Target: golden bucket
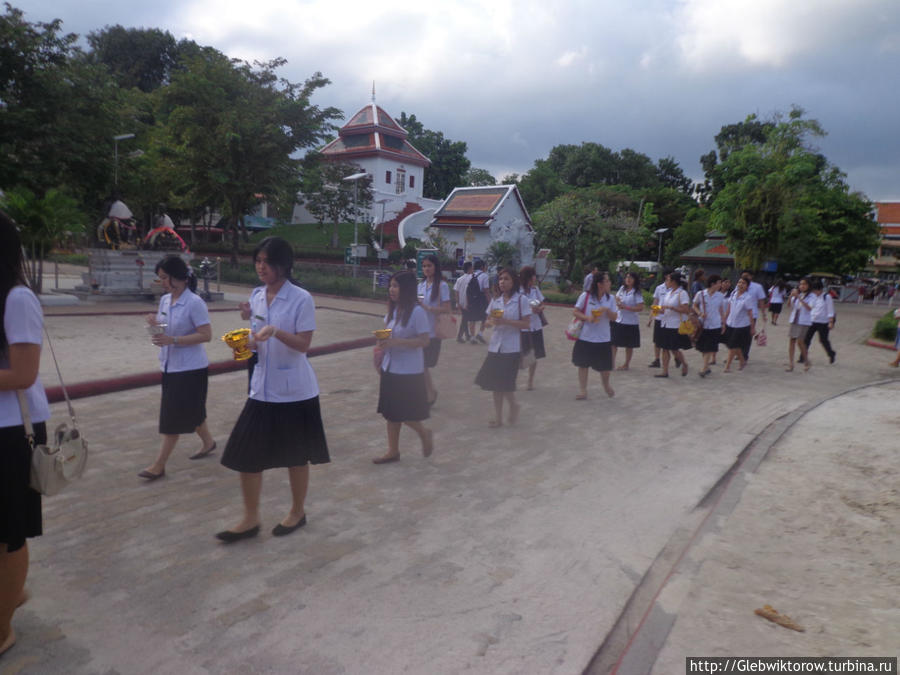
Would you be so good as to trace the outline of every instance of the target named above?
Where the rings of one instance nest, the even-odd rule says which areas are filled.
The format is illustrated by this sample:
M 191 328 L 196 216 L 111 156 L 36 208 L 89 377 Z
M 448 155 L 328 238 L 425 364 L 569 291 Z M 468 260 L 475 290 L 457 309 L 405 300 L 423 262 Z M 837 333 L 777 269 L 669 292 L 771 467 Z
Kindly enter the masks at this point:
M 502 318 L 504 314 L 504 310 L 502 309 L 492 309 L 491 312 L 491 316 L 495 318 Z
M 596 318 L 596 317 L 600 317 L 603 313 L 604 310 L 602 308 L 598 309 L 592 309 L 592 316 Z
M 384 328 L 382 329 L 378 329 L 373 331 L 374 336 L 378 340 L 385 340 L 390 338 L 392 334 L 392 328 Z
M 221 338 L 233 351 L 235 360 L 242 361 L 251 358 L 252 352 L 249 347 L 249 343 L 250 329 L 245 328 L 229 331 Z

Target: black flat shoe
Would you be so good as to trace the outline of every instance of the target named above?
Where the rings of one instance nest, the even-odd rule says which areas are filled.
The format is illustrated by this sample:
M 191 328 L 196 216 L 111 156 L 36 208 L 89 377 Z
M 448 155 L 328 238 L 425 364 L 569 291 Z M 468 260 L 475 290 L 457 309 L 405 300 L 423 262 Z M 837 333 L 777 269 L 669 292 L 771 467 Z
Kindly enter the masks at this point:
M 215 451 L 217 447 L 216 441 L 207 449 L 201 451 L 190 456 L 189 457 L 190 460 L 198 460 L 203 458 L 209 455 Z
M 657 359 L 647 365 L 650 368 L 657 368 L 661 367 L 661 365 L 659 359 Z
M 161 471 L 159 474 L 155 474 L 147 470 L 143 470 L 138 473 L 138 477 L 145 479 L 148 483 L 156 480 L 165 476 L 165 470 Z
M 305 514 L 294 526 L 284 526 L 280 523 L 275 526 L 272 531 L 272 535 L 278 537 L 285 536 L 306 525 L 308 521 Z
M 670 375 L 663 373 L 659 373 L 661 374 L 655 374 L 654 377 L 657 378 L 668 378 L 669 376 Z
M 236 532 L 229 530 L 221 531 L 214 536 L 225 543 L 233 543 L 245 539 L 256 537 L 258 534 L 260 529 L 259 524 L 247 530 L 240 532 Z

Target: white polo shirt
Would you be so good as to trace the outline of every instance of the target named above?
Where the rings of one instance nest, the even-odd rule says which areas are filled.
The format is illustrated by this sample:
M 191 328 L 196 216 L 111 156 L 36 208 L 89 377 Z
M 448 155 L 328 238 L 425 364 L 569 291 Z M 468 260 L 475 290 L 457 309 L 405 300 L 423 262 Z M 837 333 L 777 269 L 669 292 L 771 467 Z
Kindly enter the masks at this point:
M 20 285 L 12 288 L 6 298 L 3 321 L 7 344 L 42 344 L 43 319 L 41 306 L 37 297 L 29 288 Z M 50 419 L 50 411 L 46 395 L 39 376 L 25 392 L 32 423 L 45 422 Z M 0 427 L 12 427 L 22 425 L 23 419 L 17 395 L 15 390 L 0 391 Z M 0 369 L 10 369 L 8 354 L 0 354 Z
M 382 371 L 394 374 L 415 374 L 424 373 L 424 356 L 422 347 L 416 348 L 397 346 L 385 350 L 384 359 L 382 363 Z M 421 306 L 415 305 L 405 326 L 395 317 L 385 316 L 385 326 L 392 329 L 391 338 L 414 339 L 421 335 L 429 333 L 429 325 L 427 313 Z
M 827 324 L 830 319 L 834 317 L 834 307 L 832 298 L 826 291 L 821 294 L 817 294 L 816 302 L 812 305 L 811 316 L 812 323 L 816 323 Z
M 623 285 L 616 293 L 616 297 L 621 301 L 623 305 L 632 306 L 636 306 L 643 303 L 643 296 L 640 290 L 636 289 L 627 290 Z M 635 311 L 623 309 L 618 309 L 618 315 L 616 322 L 625 325 L 638 325 L 639 321 L 638 313 Z
M 579 297 L 574 307 L 590 317 L 594 309 L 607 309 L 594 324 L 585 320 L 579 339 L 588 342 L 598 343 L 610 341 L 610 316 L 617 314 L 617 309 L 613 295 L 604 295 L 596 298 L 583 291 Z M 587 302 L 585 307 L 586 298 Z
M 690 299 L 686 290 L 679 286 L 668 291 L 661 299 L 660 303 L 664 310 L 662 316 L 662 328 L 678 328 L 683 320 L 686 320 L 687 315 L 676 311 L 674 308 L 690 303 Z
M 177 300 L 173 304 L 171 293 L 162 295 L 156 317 L 157 322 L 167 324 L 165 334 L 175 337 L 181 337 L 195 333 L 198 327 L 210 324 L 208 309 L 205 302 L 186 287 Z M 202 369 L 209 365 L 205 343 L 189 345 L 169 345 L 160 347 L 159 356 L 161 371 L 171 373 Z
M 777 285 L 773 285 L 770 291 L 769 299 L 771 303 L 778 304 L 783 304 L 784 300 L 784 296 L 781 290 Z
M 290 402 L 307 400 L 318 396 L 319 392 L 316 376 L 305 354 L 290 348 L 274 336 L 257 344 L 258 362 L 254 370 L 249 398 L 267 402 Z M 308 292 L 286 280 L 270 305 L 266 305 L 266 286 L 255 288 L 250 297 L 251 313 L 251 330 L 257 332 L 266 325 L 272 325 L 281 330 L 295 334 L 316 329 L 314 300 Z
M 661 283 L 654 289 L 653 298 L 653 304 L 662 306 L 664 296 L 668 293 L 668 289 L 665 283 Z M 662 312 L 655 317 L 655 321 L 662 321 Z
M 486 311 L 486 316 L 490 316 L 491 311 L 495 309 L 503 309 L 503 319 L 515 320 L 524 319 L 531 316 L 532 312 L 527 299 L 521 293 L 515 292 L 507 301 L 502 294 L 491 301 Z M 488 348 L 489 352 L 500 353 L 517 353 L 521 351 L 521 344 L 520 329 L 511 326 L 503 325 L 494 327 L 492 333 Z
M 755 296 L 748 290 L 739 296 L 735 291 L 729 300 L 729 310 L 726 322 L 727 327 L 740 328 L 749 326 L 751 323 L 750 315 L 748 315 L 748 310 L 752 313 L 757 301 Z
M 467 290 L 468 284 L 472 277 L 471 272 L 460 276 L 455 283 L 454 290 L 457 295 L 457 303 L 460 308 L 463 309 L 467 308 Z
M 699 312 L 703 315 L 703 329 L 721 329 L 722 325 L 722 319 L 721 315 L 723 306 L 725 299 L 722 293 L 718 291 L 712 294 L 709 293 L 709 288 L 697 293 L 694 299 L 694 306 L 699 308 Z
M 527 293 L 522 293 L 522 294 L 526 301 L 530 303 L 533 299 L 543 304 L 545 298 L 538 287 L 532 286 Z M 532 310 L 530 318 L 530 324 L 528 329 L 521 331 L 524 332 L 531 332 L 543 329 L 542 328 L 540 316 Z
M 767 296 L 765 290 L 762 285 L 754 281 L 750 281 L 747 293 L 754 297 L 753 316 L 754 318 L 758 318 L 759 306 L 759 300 L 766 300 Z
M 417 295 L 424 295 L 424 300 L 420 301 L 425 305 L 431 307 L 439 307 L 441 303 L 450 301 L 450 292 L 448 284 L 441 279 L 439 287 L 438 300 L 431 300 L 433 284 L 423 281 L 418 284 Z M 429 334 L 431 338 L 436 337 L 434 328 L 437 319 L 437 315 L 430 311 L 426 311 L 426 316 L 429 322 Z
M 791 311 L 789 323 L 796 323 L 799 325 L 808 326 L 812 325 L 811 312 L 815 299 L 814 293 L 809 293 L 801 298 L 811 307 L 807 309 L 800 303 L 801 296 L 790 297 Z

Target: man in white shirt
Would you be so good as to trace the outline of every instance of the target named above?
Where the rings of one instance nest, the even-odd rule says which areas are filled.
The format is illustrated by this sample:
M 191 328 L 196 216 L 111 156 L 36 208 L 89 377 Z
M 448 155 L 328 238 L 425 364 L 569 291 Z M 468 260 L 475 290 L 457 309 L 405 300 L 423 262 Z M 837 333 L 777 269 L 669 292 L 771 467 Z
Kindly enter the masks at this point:
M 652 324 L 654 328 L 653 333 L 654 355 L 654 360 L 647 366 L 651 368 L 661 368 L 660 355 L 661 355 L 660 338 L 662 313 L 654 316 L 651 310 L 648 322 L 648 327 Z M 664 281 L 655 287 L 653 294 L 652 306 L 662 306 L 662 298 L 669 292 Z M 675 366 L 680 368 L 680 362 Z M 665 279 L 666 273 L 664 273 L 662 278 Z
M 806 335 L 805 342 L 808 350 L 815 333 L 819 334 L 820 342 L 828 355 L 831 363 L 835 363 L 836 353 L 829 340 L 829 332 L 834 326 L 834 320 L 835 314 L 833 300 L 830 294 L 824 290 L 824 286 L 821 280 L 814 280 L 811 285 L 812 290 L 816 297 L 811 313 L 812 324 Z
M 466 291 L 468 284 L 472 277 L 472 262 L 465 262 L 463 266 L 463 273 L 457 280 L 453 289 L 456 295 L 456 301 L 462 315 L 457 337 L 457 342 L 462 343 L 470 340 L 469 323 L 466 317 L 467 300 Z
M 594 263 L 592 266 L 591 271 L 588 272 L 584 278 L 583 283 L 583 292 L 590 293 L 591 287 L 593 281 L 593 277 L 595 273 L 599 272 L 599 267 L 597 263 Z

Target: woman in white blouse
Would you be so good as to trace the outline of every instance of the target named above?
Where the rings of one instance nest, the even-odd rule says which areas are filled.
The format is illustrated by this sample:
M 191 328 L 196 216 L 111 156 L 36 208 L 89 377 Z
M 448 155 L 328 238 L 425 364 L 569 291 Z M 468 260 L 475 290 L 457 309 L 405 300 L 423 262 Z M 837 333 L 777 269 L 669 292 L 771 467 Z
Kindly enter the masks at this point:
M 777 279 L 769 291 L 769 310 L 771 314 L 771 322 L 773 326 L 777 324 L 777 319 L 782 311 L 787 289 L 785 282 L 781 279 Z
M 791 308 L 789 320 L 790 325 L 789 334 L 789 360 L 785 370 L 790 373 L 794 368 L 795 346 L 799 346 L 801 358 L 804 364 L 804 371 L 808 371 L 811 367 L 805 337 L 812 323 L 812 317 L 811 312 L 815 297 L 811 290 L 810 279 L 804 278 L 799 281 L 798 287 L 792 290 L 788 300 Z
M 181 257 L 171 254 L 157 264 L 155 270 L 164 291 L 156 315 L 146 315 L 148 324 L 162 329 L 152 337 L 152 343 L 159 348 L 159 359 L 162 372 L 162 391 L 159 422 L 159 432 L 163 438 L 156 460 L 137 475 L 149 482 L 164 477 L 166 464 L 181 434 L 196 433 L 202 442 L 200 450 L 189 457 L 194 460 L 208 456 L 217 447 L 206 424 L 206 405 L 208 382 L 208 360 L 204 344 L 212 338 L 208 311 L 205 302 L 193 292 L 197 285 L 196 277 Z
M 39 299 L 26 285 L 22 246 L 14 222 L 0 210 L 0 311 L 3 321 L 0 331 L 0 655 L 15 645 L 16 637 L 11 622 L 15 609 L 26 601 L 25 585 L 29 564 L 27 539 L 42 535 L 41 495 L 30 487 L 31 449 L 27 439 L 17 391 L 23 391 L 27 401 L 36 444 L 46 443 L 46 422 L 50 416 L 49 406 L 39 375 L 43 325 L 43 318 Z
M 627 272 L 623 284 L 616 293 L 615 300 L 618 311 L 618 315 L 611 327 L 612 359 L 614 366 L 618 347 L 625 348 L 625 363 L 617 370 L 629 370 L 634 348 L 640 348 L 640 336 L 638 312 L 642 311 L 644 307 L 639 275 L 634 272 Z
M 266 237 L 253 252 L 256 272 L 263 285 L 254 289 L 250 296 L 251 324 L 251 346 L 258 351 L 258 362 L 254 370 L 249 397 L 232 431 L 222 457 L 222 464 L 240 474 L 244 513 L 237 525 L 216 535 L 222 542 L 229 543 L 256 536 L 261 528 L 259 508 L 263 471 L 272 468 L 287 468 L 291 493 L 291 509 L 272 531 L 273 536 L 285 536 L 306 525 L 305 501 L 309 480 L 309 465 L 328 463 L 330 459 L 321 416 L 317 378 L 307 358 L 315 327 L 315 308 L 312 296 L 293 282 L 290 275 L 293 262 L 293 251 L 288 242 L 279 237 Z
M 530 327 L 531 308 L 526 298 L 518 292 L 519 286 L 518 277 L 513 270 L 503 268 L 498 271 L 498 285 L 501 293 L 489 303 L 486 314 L 488 320 L 493 327 L 487 355 L 475 379 L 475 383 L 485 390 L 492 392 L 495 416 L 489 423 L 490 428 L 503 426 L 503 402 L 507 402 L 509 410 L 508 422 L 513 425 L 518 419 L 520 407 L 515 398 L 516 382 L 521 354 L 521 331 Z
M 420 304 L 427 314 L 430 340 L 424 351 L 425 365 L 425 379 L 428 405 L 433 405 L 437 398 L 438 393 L 435 388 L 431 376 L 430 369 L 437 366 L 441 347 L 441 339 L 437 338 L 435 330 L 438 315 L 451 313 L 450 294 L 449 285 L 443 280 L 439 258 L 433 254 L 429 254 L 423 259 L 422 268 L 424 279 L 418 286 L 418 294 Z
M 538 286 L 534 267 L 526 266 L 521 269 L 519 274 L 520 282 L 520 291 L 530 305 L 532 310 L 529 328 L 521 332 L 522 344 L 522 354 L 532 351 L 536 360 L 529 366 L 527 390 L 534 390 L 534 378 L 538 359 L 543 359 L 546 355 L 542 325 L 542 321 L 545 299 Z
M 385 327 L 392 330 L 388 339 L 378 341 L 377 345 L 383 354 L 380 371 L 378 410 L 386 420 L 387 427 L 388 449 L 387 453 L 372 460 L 376 464 L 390 463 L 399 460 L 399 438 L 402 425 L 406 424 L 418 434 L 421 441 L 423 456 L 429 457 L 433 449 L 433 433 L 421 423 L 429 417 L 429 407 L 426 395 L 425 370 L 423 350 L 428 345 L 430 325 L 425 311 L 417 302 L 416 294 L 417 288 L 415 274 L 410 271 L 399 271 L 390 278 L 388 311 L 385 317 Z
M 668 291 L 661 299 L 662 314 L 661 324 L 662 372 L 653 376 L 659 378 L 667 378 L 670 360 L 674 358 L 677 366 L 680 362 L 682 376 L 686 376 L 688 372 L 688 366 L 682 351 L 690 348 L 690 336 L 680 334 L 678 330 L 682 321 L 686 320 L 690 310 L 690 301 L 687 291 L 681 286 L 681 274 L 677 272 L 671 272 L 666 277 L 666 287 Z
M 699 377 L 705 377 L 711 373 L 710 366 L 717 354 L 721 336 L 724 331 L 724 298 L 719 290 L 721 283 L 721 278 L 714 274 L 706 278 L 707 289 L 697 292 L 693 300 L 693 309 L 702 321 L 703 328 L 697 341 L 696 348 L 703 356 L 703 368 L 699 373 Z
M 739 278 L 734 291 L 728 301 L 726 311 L 726 327 L 728 338 L 729 355 L 723 372 L 731 372 L 730 367 L 734 359 L 738 358 L 740 364 L 739 369 L 743 370 L 746 364 L 744 349 L 750 342 L 755 331 L 754 307 L 758 301 L 749 291 L 748 281 L 744 278 Z
M 613 366 L 610 323 L 619 316 L 615 301 L 610 292 L 610 282 L 607 272 L 595 272 L 589 292 L 582 292 L 575 304 L 573 313 L 575 317 L 584 321 L 579 339 L 573 345 L 572 362 L 578 369 L 578 378 L 579 390 L 575 400 L 585 400 L 587 396 L 587 388 L 589 368 L 600 372 L 604 390 L 609 397 L 613 397 L 615 392 L 610 384 L 610 372 Z

